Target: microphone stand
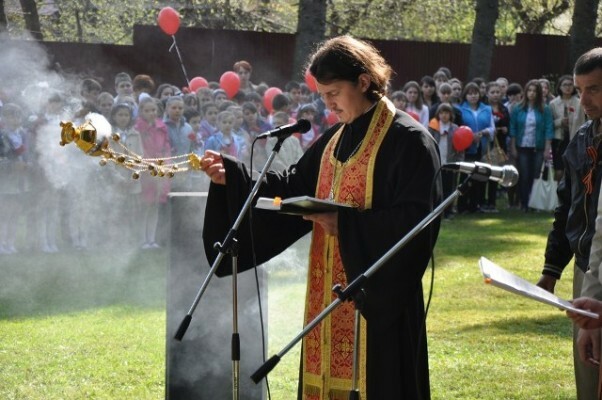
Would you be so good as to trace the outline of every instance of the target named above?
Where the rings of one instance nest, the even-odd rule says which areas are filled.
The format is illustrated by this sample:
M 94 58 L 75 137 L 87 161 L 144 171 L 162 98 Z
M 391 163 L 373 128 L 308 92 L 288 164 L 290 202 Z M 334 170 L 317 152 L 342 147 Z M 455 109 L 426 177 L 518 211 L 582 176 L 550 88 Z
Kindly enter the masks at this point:
M 284 135 L 279 137 L 257 180 L 247 198 L 234 223 L 223 241 L 214 244 L 214 248 L 219 252 L 210 269 L 191 306 L 187 314 L 182 321 L 174 337 L 176 340 L 181 341 L 187 330 L 192 320 L 192 316 L 218 267 L 226 254 L 230 254 L 232 261 L 232 267 L 233 331 L 231 343 L 232 362 L 233 396 L 233 400 L 239 400 L 240 378 L 239 372 L 240 364 L 240 338 L 238 330 L 238 305 L 237 284 L 238 262 L 238 244 L 236 237 L 239 228 L 245 215 L 251 207 L 254 198 L 275 157 L 280 150 L 283 142 L 289 135 Z
M 440 215 L 447 207 L 452 205 L 456 198 L 466 193 L 468 189 L 468 182 L 472 179 L 474 174 L 470 174 L 456 189 L 451 195 L 442 202 L 422 220 L 396 244 L 390 249 L 378 260 L 373 265 L 347 285 L 346 289 L 341 289 L 341 285 L 335 285 L 333 291 L 338 297 L 318 315 L 304 327 L 302 331 L 278 353 L 269 359 L 251 375 L 251 379 L 257 384 L 278 364 L 283 356 L 289 351 L 304 337 L 343 302 L 353 298 L 356 302 L 355 323 L 356 334 L 354 338 L 353 370 L 353 386 L 349 398 L 351 400 L 359 400 L 359 391 L 357 387 L 358 353 L 358 341 L 360 309 L 358 307 L 358 297 L 362 297 L 357 293 L 362 293 L 362 289 L 365 282 L 375 273 L 394 255 Z M 482 178 L 482 175 L 477 174 L 476 178 Z

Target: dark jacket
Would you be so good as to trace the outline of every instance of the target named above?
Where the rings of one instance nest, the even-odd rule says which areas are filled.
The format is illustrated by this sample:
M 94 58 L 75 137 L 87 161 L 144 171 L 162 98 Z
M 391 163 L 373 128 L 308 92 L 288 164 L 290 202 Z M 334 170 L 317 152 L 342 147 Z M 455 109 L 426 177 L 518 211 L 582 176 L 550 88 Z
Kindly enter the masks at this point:
M 578 131 L 569 144 L 563 156 L 565 168 L 563 179 L 559 183 L 558 190 L 559 204 L 554 213 L 553 229 L 549 234 L 546 248 L 543 274 L 559 278 L 574 254 L 576 264 L 584 273 L 588 268 L 592 239 L 595 232 L 595 225 L 602 172 L 602 168 L 597 160 L 592 180 L 592 190 L 591 194 L 586 193 L 586 186 L 583 181 L 594 165 L 594 161 L 587 155 L 587 147 L 592 146 L 594 135 L 597 130 L 598 122 L 587 121 Z

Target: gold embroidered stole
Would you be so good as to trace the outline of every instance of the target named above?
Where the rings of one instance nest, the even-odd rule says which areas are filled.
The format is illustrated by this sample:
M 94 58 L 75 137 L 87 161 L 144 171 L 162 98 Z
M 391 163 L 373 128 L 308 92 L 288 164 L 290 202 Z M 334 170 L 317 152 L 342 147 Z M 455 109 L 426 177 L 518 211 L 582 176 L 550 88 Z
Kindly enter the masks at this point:
M 347 400 L 352 386 L 354 330 L 354 303 L 344 301 L 303 339 L 303 400 Z M 383 98 L 378 103 L 365 137 L 358 151 L 344 163 L 337 161 L 334 154 L 336 146 L 343 132 L 343 128 L 339 129 L 327 144 L 322 156 L 319 176 L 315 196 L 319 198 L 327 198 L 333 184 L 334 200 L 341 203 L 351 204 L 363 210 L 372 208 L 373 176 L 376 157 L 381 144 L 394 118 L 395 108 L 389 100 Z M 325 233 L 319 224 L 314 224 L 310 254 L 305 313 L 306 325 L 335 300 L 336 296 L 332 292 L 333 285 L 339 283 L 346 287 L 347 282 L 339 250 L 338 238 Z M 360 397 L 366 400 L 366 322 L 362 316 L 360 332 L 359 381 Z

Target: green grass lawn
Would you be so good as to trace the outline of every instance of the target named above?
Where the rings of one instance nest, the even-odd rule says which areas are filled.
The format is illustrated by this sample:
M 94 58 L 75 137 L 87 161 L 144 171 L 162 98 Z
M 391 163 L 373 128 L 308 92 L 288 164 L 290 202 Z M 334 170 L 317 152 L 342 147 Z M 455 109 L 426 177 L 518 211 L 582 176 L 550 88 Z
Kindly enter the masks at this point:
M 165 363 L 165 273 L 168 260 L 166 249 L 133 254 L 98 250 L 83 253 L 67 252 L 51 255 L 28 254 L 0 257 L 0 399 L 159 399 L 164 397 Z M 543 213 L 525 214 L 513 211 L 464 217 L 444 222 L 436 249 L 434 291 L 427 323 L 431 374 L 432 398 L 438 399 L 575 399 L 573 377 L 570 324 L 563 313 L 549 306 L 527 300 L 484 284 L 477 263 L 480 256 L 485 256 L 505 268 L 531 281 L 539 278 L 547 233 L 551 225 L 551 215 Z M 294 255 L 303 261 L 284 264 L 277 261 L 269 264 L 269 355 L 277 354 L 300 330 L 305 290 L 303 272 L 308 239 L 303 239 Z M 272 400 L 291 400 L 296 390 L 299 349 L 296 345 L 269 375 Z M 558 286 L 558 294 L 570 298 L 572 273 L 568 271 Z M 424 278 L 425 294 L 430 284 L 430 270 Z

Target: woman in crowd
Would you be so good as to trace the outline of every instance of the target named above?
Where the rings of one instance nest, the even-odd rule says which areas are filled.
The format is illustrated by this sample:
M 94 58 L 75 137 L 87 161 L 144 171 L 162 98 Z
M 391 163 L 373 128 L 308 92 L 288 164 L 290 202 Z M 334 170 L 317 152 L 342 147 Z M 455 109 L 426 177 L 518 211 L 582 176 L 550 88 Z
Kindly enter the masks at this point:
M 524 90 L 525 94 L 521 102 L 512 109 L 510 121 L 511 152 L 517 160 L 519 175 L 519 192 L 522 210 L 527 212 L 531 188 L 535 177 L 540 173 L 544 157 L 551 158 L 551 142 L 554 136 L 553 121 L 551 110 L 545 103 L 543 96 L 542 87 L 538 80 L 531 80 L 525 86 Z
M 558 80 L 557 87 L 557 97 L 552 100 L 549 105 L 551 110 L 554 121 L 554 138 L 552 142 L 553 163 L 555 172 L 555 179 L 559 181 L 562 177 L 564 169 L 562 154 L 580 126 L 585 122 L 585 116 L 581 109 L 579 99 L 577 92 L 574 86 L 572 75 L 564 75 Z
M 424 127 L 428 127 L 429 121 L 429 111 L 428 107 L 424 104 L 421 93 L 421 89 L 418 83 L 414 81 L 409 81 L 404 85 L 403 90 L 406 94 L 407 100 L 406 108 L 405 112 L 412 112 L 419 116 L 418 120 Z
M 495 126 L 491 106 L 484 104 L 481 100 L 480 86 L 472 81 L 465 86 L 462 97 L 462 102 L 459 107 L 462 115 L 463 124 L 471 128 L 473 132 L 474 138 L 473 144 L 465 151 L 465 160 L 471 162 L 476 161 L 480 161 L 482 156 L 486 151 L 495 131 Z M 484 203 L 484 198 L 485 182 L 470 181 L 471 188 L 470 191 L 466 196 L 460 196 L 458 203 L 458 213 L 475 212 L 482 212 L 481 207 Z

